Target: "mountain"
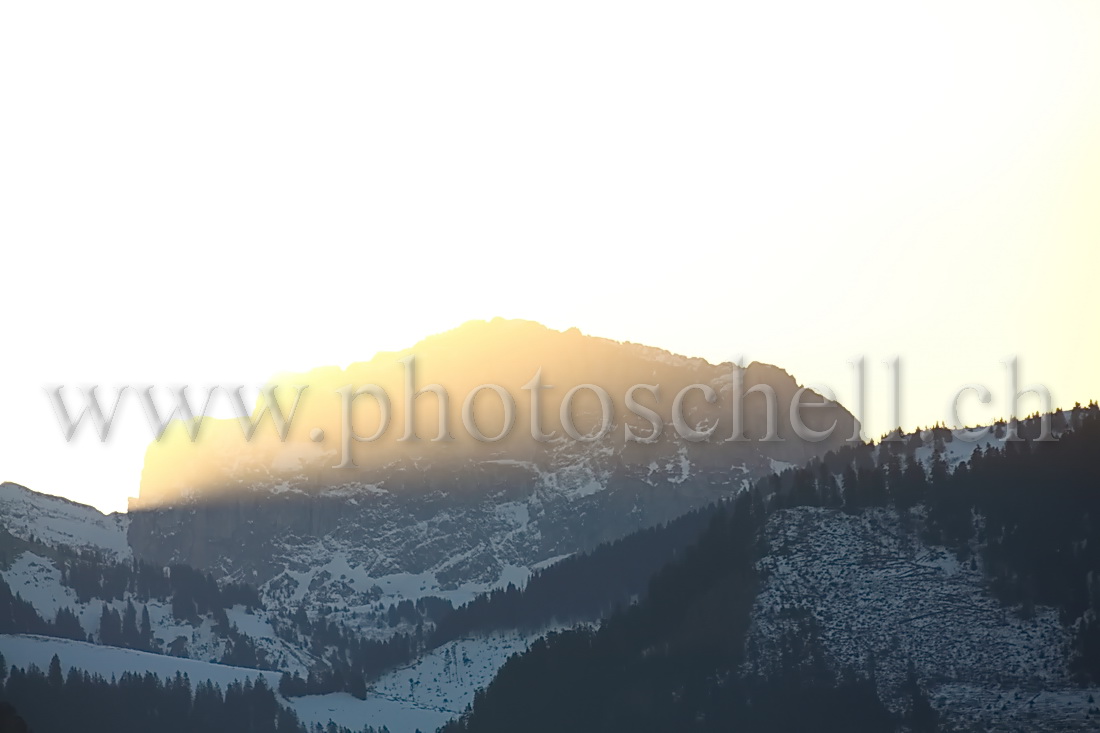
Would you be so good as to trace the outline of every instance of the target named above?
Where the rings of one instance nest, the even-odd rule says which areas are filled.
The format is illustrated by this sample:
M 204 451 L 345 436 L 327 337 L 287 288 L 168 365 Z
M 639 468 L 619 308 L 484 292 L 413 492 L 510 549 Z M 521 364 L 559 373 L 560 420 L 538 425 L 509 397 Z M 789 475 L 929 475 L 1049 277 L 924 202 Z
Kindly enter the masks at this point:
M 511 587 L 481 595 L 457 610 L 439 599 L 406 600 L 374 614 L 348 618 L 336 625 L 325 608 L 308 614 L 264 603 L 254 589 L 225 582 L 218 584 L 189 566 L 156 567 L 133 559 L 118 561 L 111 551 L 123 533 L 108 537 L 104 547 L 96 544 L 99 521 L 88 521 L 89 536 L 65 535 L 62 543 L 18 514 L 20 539 L 3 530 L 4 515 L 0 515 L 0 536 L 10 539 L 0 557 L 0 652 L 13 666 L 47 668 L 55 654 L 67 665 L 104 677 L 124 673 L 152 673 L 169 682 L 175 671 L 186 670 L 193 681 L 212 680 L 223 686 L 262 675 L 276 682 L 283 703 L 305 721 L 329 721 L 357 730 L 362 719 L 394 731 L 431 730 L 462 712 L 510 655 L 525 648 L 545 631 L 596 619 L 644 594 L 647 578 L 692 543 L 718 507 L 711 506 L 537 570 L 522 590 Z M 58 500 L 11 484 L 4 488 L 24 505 L 53 506 Z M 108 519 L 89 507 L 63 502 L 60 506 L 92 519 Z M 25 711 L 34 720 L 38 709 L 32 706 Z
M 99 675 L 149 671 L 169 684 L 174 670 L 230 685 L 265 674 L 277 704 L 299 721 L 426 731 L 454 717 L 457 730 L 807 730 L 1092 730 L 1100 677 L 1100 599 L 1093 590 L 1100 567 L 1093 518 L 1099 510 L 1095 453 L 1100 440 L 1100 410 L 1095 405 L 1050 417 L 1058 442 L 1034 443 L 1038 420 L 1022 423 L 1026 443 L 1006 443 L 1004 423 L 976 443 L 958 440 L 943 427 L 873 445 L 848 446 L 760 479 L 731 499 L 539 569 L 525 586 L 483 594 L 455 611 L 439 599 L 406 600 L 382 614 L 354 616 L 333 608 L 293 611 L 225 580 L 218 584 L 188 566 L 172 566 L 166 575 L 137 559 L 116 561 L 117 534 L 99 548 L 87 537 L 64 535 L 83 548 L 40 540 L 32 518 L 95 511 L 8 485 L 2 493 L 21 506 L 0 572 L 0 653 L 25 671 L 13 675 L 16 707 L 31 722 L 47 720 L 64 698 L 39 670 L 52 665 L 52 656 Z M 153 636 L 106 638 L 108 612 L 126 616 L 127 604 L 149 611 Z M 183 635 L 190 661 L 163 655 L 169 641 Z M 105 516 L 87 525 L 99 542 Z M 571 625 L 610 613 L 599 627 Z M 374 668 L 363 687 L 356 689 L 353 676 Z M 104 699 L 131 693 L 103 688 Z M 65 621 L 61 609 L 73 609 L 75 621 Z
M 126 515 L 111 515 L 7 483 L 0 490 L 0 537 L 7 537 L 0 568 L 11 611 L 0 632 L 65 637 L 52 644 L 80 644 L 79 659 L 93 659 L 85 640 L 131 653 L 131 661 L 151 652 L 187 657 L 199 663 L 278 670 L 284 698 L 306 719 L 320 719 L 327 699 L 347 722 L 384 698 L 442 721 L 461 712 L 509 654 L 524 648 L 546 630 L 596 619 L 644 594 L 646 578 L 690 544 L 720 503 L 759 477 L 842 446 L 858 427 L 853 417 L 835 403 L 805 413 L 812 429 L 838 424 L 833 437 L 814 444 L 794 436 L 787 407 L 800 388 L 790 375 L 770 365 L 714 365 L 647 347 L 547 329 L 534 323 L 499 321 L 469 324 L 395 354 L 381 354 L 365 364 L 278 377 L 272 384 L 310 384 L 284 442 L 262 421 L 252 441 L 243 440 L 237 421 L 204 420 L 194 444 L 178 420 L 149 448 L 140 495 Z M 416 419 L 425 440 L 351 444 L 356 466 L 335 470 L 342 446 L 314 438 L 319 430 L 336 437 L 344 427 L 336 392 L 343 385 L 383 384 L 392 397 L 391 433 L 397 435 L 404 420 L 400 383 L 415 359 L 416 388 L 436 381 L 452 395 L 448 428 L 456 440 L 434 443 L 436 397 L 418 398 Z M 498 443 L 473 440 L 457 404 L 479 384 L 495 383 L 516 397 L 516 425 L 529 426 L 533 413 L 523 388 L 537 373 L 542 379 L 540 428 L 555 435 L 544 443 L 521 430 Z M 764 395 L 745 400 L 743 441 L 687 441 L 674 426 L 672 398 L 686 388 L 683 414 L 690 427 L 731 430 L 732 392 L 758 386 L 775 393 L 778 441 L 761 441 L 770 430 Z M 599 385 L 612 403 L 607 434 L 595 440 L 567 438 L 558 409 L 570 386 Z M 625 410 L 625 396 L 634 384 L 660 386 L 635 392 L 662 424 L 659 438 L 649 443 L 626 440 L 625 425 L 644 437 L 653 429 L 641 413 Z M 572 417 L 582 438 L 600 423 L 601 404 L 586 387 L 573 400 Z M 476 426 L 494 432 L 492 400 L 482 412 L 479 396 Z M 353 416 L 360 435 L 372 425 L 369 400 Z M 380 724 L 407 719 L 391 705 Z M 19 646 L 13 641 L 0 643 L 45 654 L 50 645 Z M 802 401 L 822 401 L 810 391 Z
M 127 560 L 132 555 L 127 539 L 129 515 L 117 513 L 105 515 L 94 508 L 62 498 L 38 493 L 13 482 L 0 483 L 0 530 L 11 538 L 7 542 L 37 540 L 48 545 L 65 545 L 77 550 L 90 549 L 116 560 Z M 0 553 L 5 549 L 0 542 Z
M 870 444 L 848 442 L 855 421 L 837 405 L 822 407 L 811 428 L 837 420 L 836 436 L 816 443 L 797 439 L 789 420 L 776 425 L 783 442 L 765 441 L 764 397 L 750 397 L 745 441 L 691 441 L 669 427 L 651 444 L 627 441 L 623 425 L 644 433 L 645 421 L 619 406 L 631 384 L 662 384 L 658 419 L 672 424 L 671 394 L 695 384 L 713 388 L 715 405 L 693 386 L 684 414 L 692 426 L 722 425 L 734 390 L 767 384 L 781 406 L 799 390 L 791 376 L 757 363 L 743 370 L 520 322 L 475 323 L 364 365 L 274 380 L 305 383 L 322 396 L 344 384 L 376 383 L 401 394 L 383 372 L 410 355 L 424 367 L 472 342 L 471 357 L 449 361 L 461 379 L 424 368 L 415 385 L 437 381 L 458 396 L 479 378 L 475 365 L 513 357 L 496 375 L 520 396 L 524 371 L 558 374 L 550 384 L 607 384 L 614 428 L 597 440 L 564 439 L 553 391 L 545 391 L 544 427 L 560 434 L 545 443 L 518 434 L 506 445 L 463 439 L 457 422 L 454 442 L 364 443 L 349 474 L 332 468 L 341 450 L 309 435 L 339 433 L 331 404 L 303 402 L 285 443 L 232 439 L 240 424 L 213 423 L 193 446 L 178 423 L 149 451 L 141 496 L 127 515 L 112 515 L 11 484 L 0 485 L 0 651 L 23 669 L 11 677 L 32 703 L 15 706 L 34 726 L 61 703 L 50 674 L 54 655 L 104 679 L 74 683 L 73 695 L 99 688 L 105 700 L 134 694 L 137 681 L 107 682 L 111 674 L 148 671 L 161 683 L 149 696 L 180 696 L 169 676 L 185 666 L 200 678 L 231 686 L 264 677 L 256 702 L 272 717 L 281 705 L 291 721 L 404 731 L 448 724 L 452 730 L 970 730 L 1088 730 L 1100 713 L 1093 701 L 1100 678 L 1100 541 L 1095 528 L 1100 410 L 1094 405 L 1048 416 L 1059 441 L 1036 442 L 1040 417 L 1022 422 L 1023 443 L 1007 442 L 1004 422 L 973 443 L 939 427 Z M 575 414 L 582 434 L 599 422 L 600 404 L 577 400 Z M 434 402 L 417 423 L 434 433 Z
M 674 355 L 659 349 L 549 329 L 531 322 L 499 320 L 469 323 L 400 352 L 379 354 L 368 362 L 277 377 L 271 382 L 287 416 L 295 395 L 286 385 L 307 385 L 284 441 L 268 420 L 246 441 L 237 421 L 203 421 L 195 443 L 178 421 L 148 448 L 139 497 L 131 505 L 128 541 L 136 557 L 161 565 L 179 562 L 260 586 L 267 601 L 287 607 L 332 607 L 348 616 L 432 594 L 460 604 L 486 589 L 521 583 L 534 571 L 563 557 L 666 521 L 735 493 L 747 482 L 839 447 L 856 431 L 857 421 L 837 403 L 805 411 L 807 425 L 817 430 L 837 423 L 829 439 L 811 443 L 794 435 L 788 408 L 801 386 L 784 370 L 756 362 L 744 368 Z M 337 391 L 346 386 L 377 385 L 387 392 L 392 413 L 386 431 L 377 442 L 349 442 L 354 465 L 344 465 L 340 435 L 348 435 Z M 459 405 L 482 384 L 496 384 L 515 401 L 514 430 L 498 443 L 475 440 Z M 431 393 L 415 399 L 416 440 L 399 440 L 406 419 L 405 396 L 430 384 L 442 384 L 450 398 L 444 427 L 455 439 L 437 442 L 439 399 Z M 505 425 L 505 398 L 485 388 L 470 409 L 477 430 L 491 437 Z M 732 441 L 734 395 L 758 386 L 776 393 L 777 440 L 769 440 L 766 396 L 751 393 L 744 401 L 744 441 Z M 673 398 L 692 384 L 715 390 L 713 405 L 699 386 L 685 391 L 682 410 L 689 427 L 718 426 L 712 440 L 688 441 L 673 426 Z M 578 435 L 592 437 L 606 424 L 605 434 L 592 440 L 570 438 L 559 414 L 568 391 L 580 385 L 595 385 L 606 391 L 611 416 L 604 422 L 599 398 L 589 387 L 578 390 L 569 404 Z M 627 410 L 626 395 L 633 385 L 657 385 L 656 394 L 639 389 L 632 396 L 655 412 L 663 431 L 651 444 L 626 440 L 626 427 L 645 437 L 653 430 L 641 409 Z M 359 398 L 350 414 L 358 435 L 372 433 L 383 419 L 381 410 L 369 395 Z M 539 430 L 554 436 L 542 442 L 530 427 L 534 414 Z M 544 390 L 524 389 L 538 375 Z M 823 401 L 810 391 L 803 402 Z M 538 415 L 531 397 L 537 391 Z
M 496 731 L 737 731 L 777 733 L 804 731 L 1095 731 L 1100 717 L 1100 598 L 1095 585 L 1100 573 L 1100 462 L 1100 408 L 1094 405 L 1051 417 L 1059 440 L 1005 442 L 1003 424 L 978 444 L 960 441 L 943 429 L 844 451 L 759 484 L 719 511 L 694 547 L 654 576 L 642 601 L 607 618 L 598 629 L 587 627 L 550 635 L 508 661 L 467 713 L 446 727 L 447 733 L 492 733 Z M 1022 432 L 1034 439 L 1038 421 L 1030 421 Z

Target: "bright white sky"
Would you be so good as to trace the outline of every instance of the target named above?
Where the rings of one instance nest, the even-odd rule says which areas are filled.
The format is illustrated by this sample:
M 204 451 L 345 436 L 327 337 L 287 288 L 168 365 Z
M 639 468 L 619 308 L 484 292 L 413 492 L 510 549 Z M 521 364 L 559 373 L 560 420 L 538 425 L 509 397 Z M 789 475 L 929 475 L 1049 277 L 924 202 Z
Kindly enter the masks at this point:
M 851 403 L 851 358 L 866 356 L 872 378 L 868 435 L 889 430 L 883 359 L 902 356 L 905 427 L 945 420 L 952 393 L 966 382 L 983 382 L 994 394 L 988 409 L 971 401 L 963 419 L 973 423 L 1006 413 L 1003 358 L 1018 354 L 1024 382 L 1045 382 L 1060 406 L 1099 397 L 1096 294 L 1100 239 L 1100 2 L 1074 2 L 775 3 L 583 2 L 524 3 L 44 2 L 0 4 L 0 190 L 2 401 L 0 477 L 112 510 L 136 493 L 148 430 L 133 401 L 105 446 L 90 433 L 65 444 L 42 386 L 93 384 L 260 384 L 276 372 L 360 361 L 473 318 L 522 317 L 720 361 L 742 356 L 781 365 L 803 382 L 825 383 Z

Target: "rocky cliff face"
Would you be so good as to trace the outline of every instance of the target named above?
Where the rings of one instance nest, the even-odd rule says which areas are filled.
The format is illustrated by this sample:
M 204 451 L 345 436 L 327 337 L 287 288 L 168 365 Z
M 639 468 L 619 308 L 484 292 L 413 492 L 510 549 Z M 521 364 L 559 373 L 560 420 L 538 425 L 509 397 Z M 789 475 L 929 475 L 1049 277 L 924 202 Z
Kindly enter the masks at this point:
M 140 498 L 131 506 L 129 540 L 136 556 L 160 563 L 182 561 L 229 577 L 264 584 L 270 599 L 331 604 L 349 610 L 385 599 L 437 593 L 460 600 L 478 590 L 523 577 L 539 565 L 669 519 L 736 491 L 744 482 L 839 447 L 855 430 L 855 419 L 836 403 L 804 412 L 809 428 L 837 427 L 829 440 L 808 443 L 793 433 L 788 409 L 799 387 L 791 375 L 775 367 L 755 363 L 744 369 L 676 356 L 657 349 L 556 331 L 525 322 L 468 323 L 398 354 L 383 354 L 364 364 L 283 377 L 282 384 L 309 384 L 312 393 L 324 395 L 344 385 L 380 384 L 393 396 L 390 434 L 399 434 L 404 419 L 400 359 L 415 356 L 417 389 L 431 382 L 442 384 L 453 398 L 448 423 L 455 440 L 447 442 L 383 440 L 353 444 L 355 467 L 337 469 L 339 447 L 315 440 L 317 427 L 334 436 L 341 428 L 332 403 L 303 402 L 286 442 L 259 439 L 247 444 L 218 429 L 193 445 L 178 436 L 149 448 Z M 472 441 L 457 412 L 462 399 L 481 383 L 499 384 L 516 397 L 515 433 L 500 442 Z M 558 409 L 570 387 L 597 384 L 613 400 L 609 430 L 597 440 L 575 440 L 563 430 Z M 780 441 L 768 441 L 765 397 L 751 393 L 744 401 L 745 442 L 729 441 L 735 393 L 759 385 L 775 390 Z M 665 426 L 651 444 L 626 440 L 625 426 L 646 437 L 653 429 L 642 413 L 626 409 L 625 394 L 636 384 L 659 386 L 657 392 L 635 391 L 637 401 L 653 409 Z M 703 431 L 718 423 L 711 440 L 688 441 L 673 427 L 673 397 L 690 384 L 714 389 L 713 404 L 699 387 L 686 391 L 682 409 L 688 425 Z M 582 435 L 599 432 L 601 406 L 590 390 L 581 390 L 571 405 L 575 423 Z M 555 436 L 543 442 L 532 438 L 528 428 L 533 412 L 523 387 L 537 372 L 542 377 L 540 428 Z M 416 399 L 418 432 L 430 439 L 437 429 L 436 398 L 430 395 Z M 487 411 L 475 413 L 480 430 L 492 436 L 503 424 L 499 401 L 483 395 Z M 373 431 L 379 416 L 364 415 L 360 435 Z M 809 392 L 802 402 L 823 401 Z

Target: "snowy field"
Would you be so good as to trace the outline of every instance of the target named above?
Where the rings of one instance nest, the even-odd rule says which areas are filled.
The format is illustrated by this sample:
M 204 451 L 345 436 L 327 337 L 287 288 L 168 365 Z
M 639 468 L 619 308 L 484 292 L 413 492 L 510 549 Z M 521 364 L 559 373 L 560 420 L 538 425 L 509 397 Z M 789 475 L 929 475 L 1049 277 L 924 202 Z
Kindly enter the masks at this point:
M 272 689 L 277 690 L 280 673 L 254 670 L 67 640 L 21 635 L 0 635 L 0 651 L 5 657 L 7 664 L 25 668 L 33 664 L 46 671 L 53 656 L 58 654 L 64 674 L 73 666 L 108 678 L 128 672 L 142 673 L 151 672 L 162 678 L 174 677 L 177 672 L 187 675 L 193 685 L 200 681 L 209 680 L 224 688 L 230 683 L 263 676 Z M 304 722 L 326 724 L 331 721 L 354 730 L 367 725 L 388 727 L 391 733 L 413 733 L 418 729 L 426 733 L 434 731 L 453 716 L 449 712 L 425 707 L 374 694 L 362 702 L 345 693 L 332 694 L 280 700 L 295 710 Z

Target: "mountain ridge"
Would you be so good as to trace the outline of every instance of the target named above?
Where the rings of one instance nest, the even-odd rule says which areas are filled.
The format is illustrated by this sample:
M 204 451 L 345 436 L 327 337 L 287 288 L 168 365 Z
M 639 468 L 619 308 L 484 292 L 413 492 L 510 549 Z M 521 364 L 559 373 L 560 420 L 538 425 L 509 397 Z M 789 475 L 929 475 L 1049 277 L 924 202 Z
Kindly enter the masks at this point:
M 889 653 L 889 635 L 881 638 L 888 625 L 875 619 L 874 613 L 895 620 L 896 613 L 882 610 L 884 604 L 929 605 L 934 610 L 960 593 L 973 595 L 970 605 L 980 609 L 984 620 L 977 628 L 950 631 L 954 640 L 946 646 L 971 649 L 990 633 L 1016 652 L 1014 657 L 1024 668 L 1041 662 L 1048 682 L 1040 686 L 1036 704 L 1044 716 L 1054 716 L 1060 705 L 1066 710 L 1055 717 L 1075 726 L 1088 716 L 1090 687 L 1079 693 L 1065 687 L 1068 681 L 1066 666 L 1072 658 L 1043 651 L 1049 646 L 1044 639 L 1074 640 L 1090 665 L 1096 660 L 1088 653 L 1090 634 L 1096 634 L 1086 612 L 1081 630 L 1062 625 L 1047 607 L 1036 609 L 1037 632 L 1025 620 L 996 621 L 997 607 L 979 581 L 982 574 L 962 567 L 962 561 L 949 560 L 952 553 L 966 552 L 974 541 L 951 515 L 957 515 L 964 507 L 956 507 L 940 487 L 944 481 L 962 482 L 974 467 L 989 472 L 1005 461 L 1020 461 L 1024 455 L 1014 442 L 1001 445 L 1005 427 L 999 424 L 979 443 L 970 443 L 954 439 L 950 430 L 938 427 L 919 434 L 899 436 L 902 440 L 844 448 L 798 468 L 792 468 L 756 481 L 752 488 L 738 493 L 760 506 L 771 505 L 770 519 L 760 514 L 759 526 L 764 529 L 766 554 L 756 559 L 754 572 L 760 585 L 752 591 L 753 602 L 745 607 L 747 615 L 746 669 L 763 671 L 783 668 L 787 645 L 812 643 L 821 647 L 815 658 L 848 668 L 861 663 L 863 651 L 854 654 L 846 649 L 869 644 L 876 650 L 879 668 L 877 693 L 857 678 L 854 685 L 846 682 L 833 691 L 815 688 L 799 688 L 801 693 L 820 696 L 815 705 L 834 706 L 834 695 L 849 696 L 855 709 L 883 713 L 874 703 L 876 693 L 891 711 L 899 708 L 899 694 L 913 695 L 914 685 L 937 696 L 932 707 L 937 715 L 1016 721 L 1027 712 L 1018 699 L 999 699 L 997 690 L 989 686 L 990 679 L 1016 680 L 1027 689 L 1028 679 L 1010 665 L 1001 673 L 989 666 L 1000 657 L 974 655 L 970 663 L 944 679 L 928 677 L 928 670 L 940 670 L 933 652 L 916 654 L 903 644 L 901 654 Z M 683 551 L 674 548 L 692 543 L 684 532 L 694 535 L 702 525 L 730 517 L 734 502 L 728 501 L 678 522 L 680 529 L 652 534 L 639 533 L 623 540 L 619 550 L 609 545 L 596 554 L 609 560 L 640 556 L 638 541 L 647 553 L 658 543 L 668 543 L 669 554 L 652 558 L 658 565 L 671 561 L 651 579 L 648 590 L 621 588 L 618 604 L 595 598 L 567 599 L 568 579 L 575 584 L 584 581 L 600 586 L 608 583 L 601 574 L 613 568 L 601 559 L 578 557 L 574 568 L 566 568 L 573 560 L 561 561 L 560 569 L 571 573 L 568 578 L 553 565 L 546 573 L 546 577 L 528 584 L 524 592 L 508 588 L 445 616 L 424 615 L 426 644 L 411 657 L 394 656 L 395 667 L 367 688 L 368 701 L 380 695 L 398 705 L 412 705 L 422 710 L 433 709 L 444 718 L 461 711 L 466 702 L 478 703 L 473 689 L 488 682 L 495 670 L 512 651 L 547 647 L 534 639 L 548 630 L 557 631 L 576 621 L 591 618 L 636 601 L 643 603 L 657 588 L 663 604 L 670 603 L 668 590 L 684 587 L 671 568 L 711 550 L 690 549 Z M 362 634 L 378 615 L 352 617 L 335 608 L 318 607 L 299 617 L 300 605 L 291 619 L 286 614 L 296 606 L 278 601 L 267 587 L 265 595 L 272 605 L 253 616 L 242 607 L 227 609 L 229 620 L 248 633 L 257 633 L 255 648 L 268 650 L 268 660 L 275 660 L 282 652 L 270 644 L 294 643 L 285 651 L 317 649 L 318 640 L 326 648 L 333 623 L 351 625 Z M 311 683 L 287 684 L 288 699 L 297 711 L 316 711 L 320 706 L 333 705 L 345 721 L 357 710 L 367 710 L 372 703 L 364 705 L 342 692 L 338 678 L 319 679 Z M 9 576 L 13 589 L 30 590 L 51 578 L 64 584 L 64 571 L 53 570 L 26 554 Z M 849 591 L 844 589 L 869 587 L 866 572 L 892 574 L 895 566 L 913 574 L 908 588 L 902 584 L 878 600 L 866 591 Z M 1050 450 L 1066 450 L 1075 445 L 1079 465 L 1080 447 L 1094 432 L 1074 438 L 1066 447 L 1058 448 L 1059 444 L 1029 443 L 1037 429 L 1039 420 L 1024 420 L 1020 430 L 1028 441 L 1027 448 L 1052 466 Z M 1072 436 L 1085 420 L 1095 423 L 1096 406 L 1050 416 L 1057 437 Z M 193 649 L 203 654 L 229 654 L 237 644 L 232 633 L 224 645 L 207 632 L 205 621 L 187 633 L 204 637 Z M 926 483 L 927 510 L 912 508 L 909 463 L 919 464 Z M 156 629 L 183 629 L 178 617 L 174 622 L 176 601 L 168 612 L 165 600 L 149 602 Z M 655 628 L 656 638 L 691 640 L 691 629 L 708 618 L 706 613 L 689 624 L 658 624 Z M 869 613 L 870 632 L 851 633 L 850 611 L 844 609 L 854 602 Z M 1010 706 L 1009 713 L 991 716 L 966 701 L 970 699 Z M 1026 594 L 1028 585 L 1010 582 L 1008 586 L 989 586 L 1014 604 L 1021 588 Z M 919 550 L 910 563 L 900 545 L 894 547 L 901 535 Z M 844 537 L 832 555 L 819 548 L 822 538 Z M 906 657 L 917 661 L 918 682 L 909 682 L 904 665 Z M 1020 476 L 1028 472 L 1026 461 L 1009 471 L 995 471 L 996 476 Z M 910 517 L 906 536 L 898 534 L 905 525 L 893 505 L 904 506 Z M 387 634 L 413 633 L 412 626 L 401 620 Z M 62 588 L 52 592 L 53 604 L 71 592 Z M 407 609 L 390 607 L 390 619 L 403 617 Z M 1057 495 L 1062 502 L 1075 496 L 1074 491 L 1061 490 Z M 752 694 L 767 695 L 776 691 L 766 685 Z M 94 605 L 82 614 L 86 631 Z M 700 599 L 727 591 L 706 591 L 702 585 Z M 975 499 L 988 503 L 996 497 L 974 494 Z M 125 601 L 112 601 L 115 610 L 122 610 Z M 888 581 L 875 575 L 874 588 Z M 1075 594 L 1065 594 L 1071 604 L 1078 604 Z M 294 629 L 310 629 L 314 630 L 302 637 Z M 735 535 L 723 540 L 745 544 Z M 812 608 L 814 598 L 822 601 L 820 608 Z M 647 643 L 647 648 L 660 649 L 662 644 Z M 516 632 L 500 633 L 502 628 L 516 628 Z M 68 564 L 70 579 L 74 584 L 72 565 Z M 855 555 L 868 556 L 871 561 L 859 560 Z M 885 565 L 877 558 L 881 555 L 889 561 Z M 9 643 L 0 636 L 0 648 Z M 49 497 L 42 496 L 43 503 L 51 504 Z M 548 584 L 551 575 L 562 575 Z M 28 594 L 33 599 L 43 591 Z M 704 538 L 700 547 L 709 546 Z M 341 695 L 348 700 L 336 702 Z M 38 665 L 46 661 L 40 655 Z M 570 609 L 587 609 L 577 613 Z
M 288 602 L 333 605 L 349 610 L 392 598 L 387 585 L 415 583 L 417 595 L 439 595 L 460 603 L 481 590 L 521 580 L 541 563 L 593 547 L 717 501 L 778 467 L 800 463 L 844 444 L 859 427 L 855 418 L 836 402 L 806 413 L 812 429 L 838 424 L 830 439 L 814 443 L 797 438 L 787 408 L 801 387 L 786 371 L 755 362 L 747 368 L 676 355 L 662 349 L 550 329 L 531 321 L 473 322 L 427 338 L 411 349 L 380 354 L 342 370 L 326 366 L 318 384 L 311 373 L 281 376 L 283 383 L 307 384 L 321 396 L 350 380 L 403 390 L 401 357 L 416 356 L 416 388 L 438 382 L 451 394 L 450 425 L 456 440 L 356 444 L 356 467 L 345 472 L 326 467 L 335 461 L 327 442 L 314 442 L 307 427 L 335 435 L 333 403 L 304 403 L 287 440 L 241 444 L 239 426 L 226 424 L 237 442 L 200 441 L 192 446 L 181 429 L 149 447 L 141 497 L 131 507 L 128 539 L 138 557 L 163 565 L 180 562 L 261 586 Z M 544 442 L 524 434 L 536 408 L 524 406 L 521 389 L 536 373 L 543 376 L 547 401 L 577 385 L 594 384 L 606 390 L 614 406 L 605 435 L 594 441 L 569 440 L 550 405 L 540 417 L 554 437 Z M 488 381 L 516 396 L 516 431 L 498 444 L 463 438 L 455 401 Z M 688 423 L 720 427 L 730 413 L 737 382 L 775 392 L 777 441 L 758 440 L 769 431 L 766 399 L 756 394 L 744 402 L 746 441 L 689 441 L 673 428 L 672 395 L 690 386 L 682 406 Z M 624 394 L 636 384 L 660 386 L 650 403 L 662 423 L 660 436 L 648 444 L 627 439 L 627 428 L 646 436 L 647 422 L 621 406 Z M 598 399 L 582 391 L 573 403 L 578 431 L 602 419 Z M 438 403 L 430 397 L 416 401 L 417 421 L 429 435 L 435 433 Z M 328 566 L 329 577 L 316 586 L 300 570 Z M 694 385 L 705 385 L 716 397 L 711 404 Z M 395 396 L 393 424 L 402 422 Z M 157 490 L 158 474 L 170 482 Z

